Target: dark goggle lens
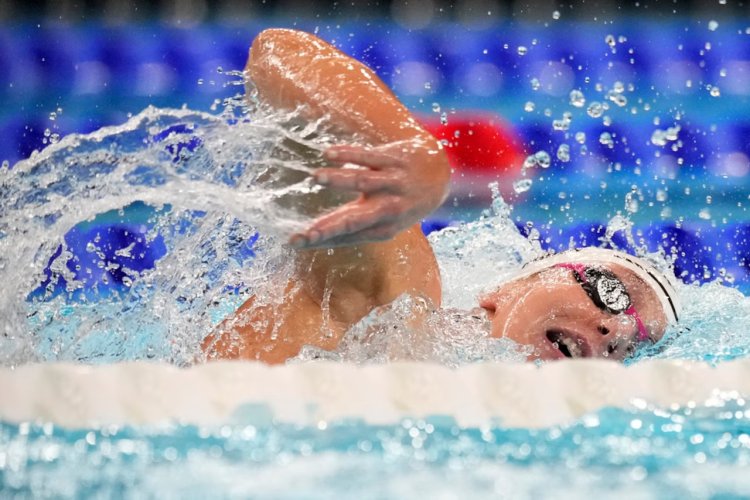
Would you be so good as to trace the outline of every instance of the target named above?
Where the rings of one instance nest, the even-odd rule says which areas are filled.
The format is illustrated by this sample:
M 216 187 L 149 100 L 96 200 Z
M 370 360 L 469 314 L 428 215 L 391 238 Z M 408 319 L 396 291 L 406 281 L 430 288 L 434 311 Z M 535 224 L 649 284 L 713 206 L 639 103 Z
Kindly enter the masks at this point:
M 585 288 L 595 303 L 600 307 L 612 313 L 623 313 L 631 306 L 631 300 L 624 284 L 613 274 L 609 271 L 590 267 L 586 269 L 585 274 L 587 283 Z

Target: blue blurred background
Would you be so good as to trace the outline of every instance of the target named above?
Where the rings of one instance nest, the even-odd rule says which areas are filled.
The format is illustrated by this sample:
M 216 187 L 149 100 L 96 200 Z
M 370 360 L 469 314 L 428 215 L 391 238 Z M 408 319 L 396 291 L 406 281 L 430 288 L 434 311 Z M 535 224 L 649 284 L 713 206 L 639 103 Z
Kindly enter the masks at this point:
M 652 251 L 660 247 L 677 256 L 677 272 L 689 283 L 723 278 L 747 292 L 750 288 L 750 217 L 746 209 L 750 199 L 750 6 L 744 2 L 503 2 L 493 0 L 358 2 L 168 0 L 160 2 L 85 1 L 13 2 L 1 1 L 0 52 L 0 158 L 12 165 L 60 136 L 120 123 L 149 105 L 210 110 L 238 91 L 226 71 L 243 69 L 250 42 L 261 29 L 274 26 L 310 30 L 370 65 L 409 107 L 453 148 L 455 190 L 447 204 L 423 225 L 426 231 L 478 216 L 489 204 L 488 182 L 498 179 L 520 229 L 550 248 L 598 244 L 612 218 L 622 214 L 635 224 L 635 242 L 618 233 L 612 240 L 622 248 L 645 243 Z M 115 250 L 146 230 L 137 209 L 124 218 L 100 218 L 97 231 L 109 234 Z M 525 156 L 542 151 L 551 157 L 549 168 L 536 167 L 520 172 Z M 483 126 L 492 132 L 473 141 L 451 141 L 457 130 L 465 137 Z M 143 262 L 128 265 L 150 267 L 164 249 L 154 247 Z M 71 248 L 82 242 L 87 230 L 79 229 L 69 235 Z M 568 147 L 569 161 L 559 146 Z M 571 92 L 581 92 L 583 104 Z

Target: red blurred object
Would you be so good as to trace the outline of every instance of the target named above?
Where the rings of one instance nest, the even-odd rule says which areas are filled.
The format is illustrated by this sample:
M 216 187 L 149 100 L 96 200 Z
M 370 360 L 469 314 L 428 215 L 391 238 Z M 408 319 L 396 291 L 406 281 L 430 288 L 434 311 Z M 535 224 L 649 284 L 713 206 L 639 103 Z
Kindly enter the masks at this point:
M 490 183 L 497 182 L 500 192 L 505 200 L 517 200 L 525 197 L 525 193 L 519 194 L 513 191 L 513 181 L 521 177 L 521 170 L 526 157 L 521 138 L 515 133 L 510 125 L 497 115 L 486 112 L 464 112 L 448 115 L 446 123 L 441 123 L 440 119 L 432 116 L 422 118 L 421 123 L 432 134 L 443 143 L 453 170 L 451 185 L 451 196 L 473 203 L 485 204 L 491 197 Z
M 447 123 L 441 123 L 439 118 L 422 118 L 421 123 L 437 140 L 442 140 L 455 173 L 476 174 L 481 177 L 495 176 L 504 178 L 517 176 L 521 169 L 525 156 L 521 140 L 507 123 L 495 114 L 484 112 L 461 112 L 447 116 Z

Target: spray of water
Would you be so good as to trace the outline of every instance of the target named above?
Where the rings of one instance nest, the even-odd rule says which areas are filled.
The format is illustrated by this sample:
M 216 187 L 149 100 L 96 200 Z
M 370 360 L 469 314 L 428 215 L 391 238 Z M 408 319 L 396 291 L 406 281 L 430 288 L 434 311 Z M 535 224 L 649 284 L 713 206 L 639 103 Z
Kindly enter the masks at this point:
M 216 320 L 216 308 L 229 308 L 272 272 L 284 273 L 284 251 L 277 238 L 304 227 L 314 216 L 342 199 L 309 181 L 309 172 L 319 164 L 320 150 L 333 140 L 319 123 L 300 124 L 297 111 L 283 114 L 245 105 L 244 98 L 229 99 L 220 114 L 149 107 L 120 126 L 104 128 L 88 135 L 72 134 L 10 168 L 0 169 L 0 277 L 5 285 L 0 293 L 0 359 L 7 364 L 42 359 L 88 361 L 145 358 L 168 359 L 179 362 L 194 358 L 198 342 Z M 137 265 L 154 254 L 159 259 L 154 266 Z M 272 255 L 256 256 L 269 248 L 277 248 Z M 118 248 L 116 235 L 127 243 Z
M 306 226 L 316 215 L 346 200 L 310 182 L 309 173 L 320 164 L 320 151 L 343 138 L 328 133 L 323 120 L 311 123 L 301 120 L 299 110 L 280 114 L 253 103 L 253 96 L 228 98 L 219 113 L 149 107 L 120 126 L 67 136 L 12 167 L 0 168 L 0 317 L 0 362 L 7 364 L 41 361 L 107 362 L 149 358 L 181 364 L 201 360 L 200 341 L 251 294 L 264 304 L 282 301 L 280 284 L 292 273 L 290 250 L 281 244 L 290 233 Z M 478 219 L 431 235 L 443 279 L 444 310 L 436 311 L 430 305 L 408 296 L 373 312 L 352 328 L 334 353 L 306 347 L 298 360 L 325 358 L 362 362 L 414 358 L 454 365 L 482 360 L 524 360 L 525 351 L 506 340 L 490 339 L 485 318 L 474 310 L 477 295 L 511 277 L 524 263 L 543 254 L 535 231 L 526 239 L 511 220 L 511 207 L 504 203 L 495 186 L 493 205 Z M 663 342 L 635 356 L 721 360 L 745 356 L 750 352 L 750 342 L 740 326 L 750 320 L 750 302 L 738 292 L 716 284 L 701 288 L 684 286 L 685 321 L 668 332 Z M 633 244 L 632 226 L 626 217 L 613 217 L 602 243 L 612 245 L 612 234 L 622 231 Z M 649 256 L 666 267 L 665 257 Z M 542 163 L 549 164 L 549 155 L 544 153 Z M 410 321 L 417 313 L 419 324 Z

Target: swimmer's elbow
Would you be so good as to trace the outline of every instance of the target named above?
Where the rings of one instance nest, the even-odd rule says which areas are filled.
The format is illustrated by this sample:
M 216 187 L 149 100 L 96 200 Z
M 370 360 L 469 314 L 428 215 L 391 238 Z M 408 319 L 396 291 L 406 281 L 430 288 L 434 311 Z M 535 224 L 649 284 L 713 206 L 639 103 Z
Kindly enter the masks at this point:
M 264 30 L 258 34 L 251 45 L 246 69 L 252 73 L 256 70 L 267 70 L 273 62 L 283 61 L 287 64 L 292 60 L 297 58 L 314 46 L 314 36 L 304 32 L 290 29 L 273 28 Z
M 249 51 L 248 66 L 268 58 L 269 55 L 285 46 L 288 39 L 296 35 L 298 32 L 292 30 L 274 28 L 264 30 L 257 35 L 253 41 Z
M 264 30 L 256 36 L 251 46 L 246 67 L 246 73 L 258 91 L 261 98 L 274 106 L 295 107 L 301 99 L 300 92 L 296 89 L 304 71 L 306 58 L 308 63 L 313 51 L 317 47 L 316 38 L 312 35 L 299 31 L 277 28 Z

